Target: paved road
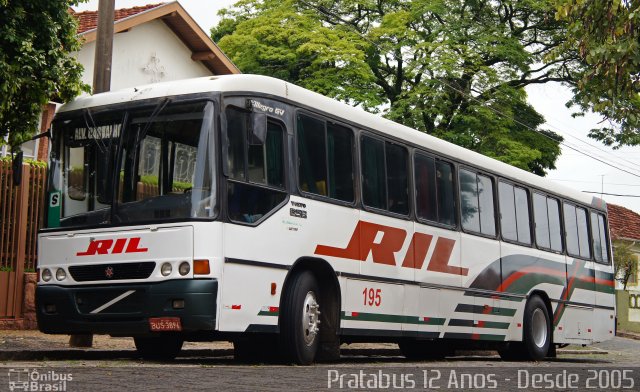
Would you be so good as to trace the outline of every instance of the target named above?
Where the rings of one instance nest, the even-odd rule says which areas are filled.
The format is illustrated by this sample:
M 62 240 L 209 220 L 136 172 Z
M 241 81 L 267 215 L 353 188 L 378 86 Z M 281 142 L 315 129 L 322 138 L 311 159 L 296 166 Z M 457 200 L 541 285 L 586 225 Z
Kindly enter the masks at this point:
M 543 389 L 562 390 L 597 390 L 640 390 L 640 368 L 631 368 L 639 365 L 640 341 L 616 338 L 587 349 L 590 354 L 564 353 L 554 360 L 536 363 L 502 362 L 497 355 L 475 353 L 429 362 L 412 362 L 400 357 L 393 346 L 367 346 L 345 347 L 340 361 L 307 367 L 263 365 L 243 365 L 235 362 L 228 347 L 209 349 L 187 348 L 182 356 L 170 364 L 143 362 L 129 349 L 74 351 L 67 352 L 42 350 L 29 360 L 5 359 L 0 361 L 0 391 L 9 390 L 10 375 L 12 381 L 36 380 L 41 390 L 55 387 L 69 391 L 131 391 L 148 390 L 171 391 L 208 390 L 240 391 L 322 390 L 333 389 L 351 390 L 404 389 L 425 390 L 430 386 L 445 390 L 538 390 Z

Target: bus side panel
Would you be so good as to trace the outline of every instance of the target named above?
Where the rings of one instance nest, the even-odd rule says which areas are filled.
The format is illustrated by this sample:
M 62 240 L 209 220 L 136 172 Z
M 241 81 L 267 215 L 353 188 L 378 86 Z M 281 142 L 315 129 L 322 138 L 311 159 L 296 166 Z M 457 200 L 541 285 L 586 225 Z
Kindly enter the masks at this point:
M 500 271 L 499 267 L 500 253 L 500 244 L 497 240 L 468 234 L 461 232 L 461 261 L 463 285 L 472 289 L 495 290 L 500 284 Z M 472 339 L 500 341 L 505 339 L 506 324 L 498 321 L 496 316 L 490 313 L 496 305 L 496 297 L 480 292 L 467 291 L 466 296 L 476 311 L 471 315 L 449 321 L 450 325 L 462 324 L 471 326 Z M 483 286 L 474 288 L 472 282 L 476 282 L 478 275 L 482 275 Z
M 360 268 L 363 279 L 367 277 L 376 277 L 414 282 L 414 269 L 402 266 L 413 259 L 413 253 L 410 249 L 413 232 L 413 222 L 398 219 L 362 211 L 360 215 L 361 226 L 360 241 L 362 263 Z M 405 306 L 405 286 L 400 283 L 371 282 L 354 285 L 350 281 L 347 285 L 347 296 L 349 305 L 358 303 L 361 311 L 369 315 L 369 320 L 360 322 L 360 328 L 400 331 L 404 329 L 415 330 L 415 324 L 404 322 L 413 320 L 415 309 Z
M 280 296 L 286 274 L 286 270 L 230 263 L 225 263 L 223 274 L 225 284 L 221 299 L 219 318 L 219 327 L 220 331 L 239 332 L 251 331 L 256 332 L 277 332 Z M 272 295 L 271 288 L 271 282 L 276 283 L 277 291 Z M 274 326 L 270 330 L 265 326 Z
M 568 284 L 565 299 L 570 302 L 565 307 L 564 311 L 559 315 L 560 321 L 565 327 L 565 338 L 569 341 L 583 344 L 592 342 L 592 333 L 594 326 L 595 284 L 595 277 L 594 262 L 581 260 L 567 256 L 567 267 L 566 271 Z
M 338 206 L 294 196 L 291 196 L 289 201 L 257 226 L 251 226 L 236 224 L 225 224 L 223 236 L 225 263 L 222 280 L 219 327 L 221 331 L 244 331 L 251 325 L 277 325 L 277 317 L 273 317 L 272 312 L 265 314 L 266 309 L 279 306 L 283 286 L 288 272 L 296 261 L 304 257 L 320 258 L 327 260 L 334 270 L 355 274 L 360 274 L 361 261 L 345 258 L 332 257 L 316 253 L 317 244 L 326 244 L 338 248 L 347 248 L 358 221 L 359 211 L 351 208 Z M 271 296 L 271 282 L 276 283 L 276 294 Z
M 567 283 L 566 278 L 565 256 L 550 252 L 543 251 L 502 241 L 501 246 L 501 291 L 516 295 L 512 297 L 502 296 L 498 305 L 501 315 L 513 314 L 507 333 L 506 339 L 510 341 L 522 341 L 522 325 L 526 300 L 523 296 L 527 296 L 535 290 L 543 292 L 549 297 L 552 310 L 551 316 L 554 333 L 554 342 L 559 342 L 563 340 L 564 330 L 554 325 L 553 318 L 558 307 Z
M 415 223 L 415 233 L 416 243 L 421 243 L 417 239 L 422 238 L 422 242 L 430 241 L 425 255 L 421 254 L 419 246 L 414 247 L 415 279 L 420 286 L 420 300 L 417 314 L 422 320 L 421 324 L 417 325 L 417 329 L 423 336 L 428 337 L 436 332 L 439 336 L 446 331 L 446 321 L 456 317 L 455 312 L 459 310 L 458 305 L 464 302 L 465 298 L 461 290 L 462 280 L 460 273 L 460 232 L 417 223 Z M 471 333 L 470 328 L 453 327 L 452 331 Z
M 593 340 L 597 342 L 613 338 L 615 331 L 615 296 L 613 272 L 613 268 L 610 264 L 606 265 L 595 263 L 595 277 L 596 299 L 596 307 L 594 311 L 594 329 Z

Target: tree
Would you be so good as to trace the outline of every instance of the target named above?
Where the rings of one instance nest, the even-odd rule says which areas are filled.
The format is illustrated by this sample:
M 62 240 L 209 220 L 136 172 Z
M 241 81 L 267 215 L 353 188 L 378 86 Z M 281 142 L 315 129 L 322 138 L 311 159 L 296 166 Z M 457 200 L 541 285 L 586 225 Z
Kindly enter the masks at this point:
M 0 0 L 0 144 L 4 144 L 6 136 L 13 150 L 18 150 L 21 143 L 30 139 L 37 130 L 39 116 L 45 103 L 55 97 L 66 102 L 88 88 L 81 81 L 82 67 L 69 53 L 80 48 L 77 33 L 76 21 L 68 11 L 70 6 L 78 2 L 66 0 Z
M 563 24 L 554 19 L 551 0 L 485 1 L 445 0 L 277 0 L 242 0 L 230 9 L 221 11 L 222 21 L 212 31 L 212 37 L 244 72 L 274 76 L 374 112 L 380 112 L 390 119 L 541 175 L 553 167 L 560 152 L 558 144 L 563 139 L 553 132 L 540 129 L 545 120 L 526 101 L 525 85 L 554 81 L 571 81 L 571 70 L 577 58 L 571 53 L 544 64 L 542 59 L 561 44 L 564 33 Z
M 640 2 L 625 0 L 586 1 L 582 0 L 558 0 L 557 18 L 568 23 L 568 31 L 567 40 L 555 54 L 572 51 L 578 55 L 583 65 L 576 77 L 577 83 L 574 88 L 574 97 L 570 104 L 575 105 L 582 111 L 592 110 L 603 115 L 606 121 L 602 127 L 591 130 L 589 136 L 615 148 L 625 145 L 640 145 Z
M 637 274 L 638 260 L 631 248 L 632 248 L 633 244 L 622 242 L 616 242 L 614 248 L 613 254 L 614 268 L 614 277 L 623 285 L 623 289 L 626 290 L 627 284 L 631 276 Z

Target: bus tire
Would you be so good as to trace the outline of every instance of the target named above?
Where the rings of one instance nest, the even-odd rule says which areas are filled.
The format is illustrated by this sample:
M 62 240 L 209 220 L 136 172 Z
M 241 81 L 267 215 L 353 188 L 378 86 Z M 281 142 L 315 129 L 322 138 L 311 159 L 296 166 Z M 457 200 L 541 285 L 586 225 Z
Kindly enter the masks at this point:
M 445 346 L 445 342 L 439 341 L 402 340 L 397 343 L 402 354 L 402 355 L 411 360 L 436 360 L 443 359 L 448 355 L 453 354 L 453 350 Z
M 161 361 L 171 361 L 180 353 L 183 343 L 183 339 L 174 335 L 162 335 L 164 336 L 144 337 L 134 337 L 134 340 L 136 348 L 141 357 L 146 360 Z
M 535 295 L 529 299 L 525 307 L 523 323 L 523 346 L 526 359 L 538 361 L 546 357 L 552 340 L 551 333 L 551 320 L 545 302 L 539 296 Z
M 294 275 L 287 291 L 284 295 L 280 324 L 280 337 L 285 357 L 285 361 L 300 365 L 310 365 L 314 360 L 319 346 L 320 310 L 320 305 L 318 301 L 320 297 L 319 287 L 313 274 L 309 271 L 304 271 Z

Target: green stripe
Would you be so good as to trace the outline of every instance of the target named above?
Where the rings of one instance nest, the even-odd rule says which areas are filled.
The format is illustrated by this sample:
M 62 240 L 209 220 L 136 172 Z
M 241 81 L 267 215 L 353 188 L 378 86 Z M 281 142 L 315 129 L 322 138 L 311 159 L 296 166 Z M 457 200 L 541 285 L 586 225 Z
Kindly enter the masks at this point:
M 279 314 L 279 312 L 275 311 L 277 312 L 264 311 L 260 311 L 258 314 L 258 316 L 278 316 Z
M 478 325 L 473 326 L 476 327 L 487 328 L 502 329 L 508 329 L 510 324 L 511 323 L 500 322 L 488 321 L 484 321 L 484 323 L 482 326 Z
M 345 311 L 341 312 L 341 317 L 343 320 L 364 321 L 395 323 L 425 325 L 443 325 L 446 319 L 442 318 L 429 318 L 425 321 L 422 317 L 414 316 L 395 315 L 389 314 L 367 313 L 357 312 L 357 316 L 347 316 Z
M 480 334 L 479 336 L 479 340 L 499 341 L 504 341 L 505 337 L 504 335 L 484 334 Z

